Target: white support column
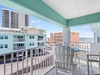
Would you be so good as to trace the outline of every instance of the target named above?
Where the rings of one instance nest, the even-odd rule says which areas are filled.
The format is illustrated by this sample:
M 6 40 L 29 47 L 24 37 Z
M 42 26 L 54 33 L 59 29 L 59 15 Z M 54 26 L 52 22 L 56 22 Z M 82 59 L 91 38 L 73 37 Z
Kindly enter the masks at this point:
M 63 44 L 68 45 L 66 46 L 70 45 L 70 28 L 69 27 L 65 27 L 64 29 L 63 27 Z

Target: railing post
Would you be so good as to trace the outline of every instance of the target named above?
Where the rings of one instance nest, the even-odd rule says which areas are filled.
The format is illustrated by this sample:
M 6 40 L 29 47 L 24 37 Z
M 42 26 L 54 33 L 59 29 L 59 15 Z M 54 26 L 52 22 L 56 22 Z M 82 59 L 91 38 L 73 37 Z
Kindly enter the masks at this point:
M 30 63 L 31 61 L 30 70 L 30 75 L 33 75 L 33 50 L 31 48 L 30 53 L 30 60 L 31 58 Z
M 4 75 L 6 75 L 6 55 L 4 55 Z
M 87 74 L 89 75 L 89 56 L 87 54 L 87 71 L 88 73 Z
M 27 75 L 28 75 L 28 49 L 26 52 L 26 58 L 27 62 L 26 60 L 27 64 L 27 68 L 26 71 Z

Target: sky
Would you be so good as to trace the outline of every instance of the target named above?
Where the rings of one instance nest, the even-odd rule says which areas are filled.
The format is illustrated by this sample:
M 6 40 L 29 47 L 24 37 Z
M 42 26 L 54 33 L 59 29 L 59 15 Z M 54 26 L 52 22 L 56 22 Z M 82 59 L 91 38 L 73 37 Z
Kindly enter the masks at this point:
M 47 37 L 50 37 L 50 33 L 58 32 L 63 31 L 63 28 L 61 27 L 48 22 L 44 21 L 33 16 L 29 16 L 29 26 L 34 27 L 36 27 L 41 28 L 46 30 Z M 93 31 L 91 31 L 91 24 L 87 24 L 89 25 L 86 25 L 82 26 L 84 25 L 79 26 L 71 27 L 71 32 L 79 32 L 79 37 L 84 38 L 93 38 L 94 34 L 93 36 Z M 0 6 L 0 28 L 2 25 L 2 8 L 5 8 L 11 10 L 15 10 L 1 5 Z

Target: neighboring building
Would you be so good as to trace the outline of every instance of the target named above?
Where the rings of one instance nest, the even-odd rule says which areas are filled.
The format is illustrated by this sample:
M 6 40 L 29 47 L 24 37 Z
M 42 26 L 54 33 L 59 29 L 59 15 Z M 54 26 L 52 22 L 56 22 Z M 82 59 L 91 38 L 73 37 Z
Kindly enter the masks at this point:
M 46 38 L 46 43 L 49 44 L 50 44 L 50 38 Z
M 4 52 L 8 52 L 16 50 L 25 49 L 34 48 L 32 47 L 42 46 L 46 44 L 46 39 L 45 30 L 41 29 L 34 28 L 28 27 L 21 27 L 20 29 L 8 28 L 1 28 L 0 31 L 0 53 Z
M 52 44 L 59 43 L 63 42 L 63 33 L 62 32 L 59 32 L 55 33 L 50 33 L 50 43 Z M 77 32 L 71 32 L 70 35 L 70 42 L 79 42 L 79 33 Z
M 19 28 L 21 26 L 29 26 L 29 16 L 20 12 L 13 11 L 5 9 L 2 9 L 2 27 L 11 28 Z
M 94 42 L 99 42 L 100 44 L 100 24 L 93 24 L 92 27 L 92 31 L 94 31 Z

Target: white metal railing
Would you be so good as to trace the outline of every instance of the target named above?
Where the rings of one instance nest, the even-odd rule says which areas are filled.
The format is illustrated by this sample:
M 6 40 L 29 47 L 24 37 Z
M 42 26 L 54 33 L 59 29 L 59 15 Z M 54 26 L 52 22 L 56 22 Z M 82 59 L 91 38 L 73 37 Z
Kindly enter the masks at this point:
M 13 40 L 15 41 L 13 42 L 24 42 L 25 40 L 25 38 L 18 38 L 20 39 L 17 38 Z
M 54 55 L 53 52 L 54 46 L 52 45 L 49 47 L 53 47 L 48 49 L 49 46 L 35 47 L 30 49 L 19 50 L 12 52 L 11 52 L 0 54 L 0 66 L 1 70 L 0 71 L 0 75 L 25 75 L 23 74 L 28 75 L 43 75 L 47 72 L 54 66 L 53 55 Z
M 74 42 L 70 44 L 72 46 L 78 48 L 83 51 L 90 51 L 90 46 L 91 42 Z

